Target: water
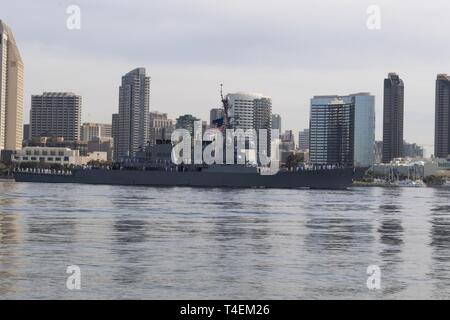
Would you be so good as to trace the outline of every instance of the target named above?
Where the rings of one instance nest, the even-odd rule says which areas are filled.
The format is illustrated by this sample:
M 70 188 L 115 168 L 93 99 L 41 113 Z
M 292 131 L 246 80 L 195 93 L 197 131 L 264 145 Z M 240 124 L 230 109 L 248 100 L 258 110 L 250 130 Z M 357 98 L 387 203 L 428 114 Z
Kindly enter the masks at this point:
M 71 185 L 31 184 L 0 181 L 0 298 L 57 299 L 133 299 L 347 299 L 450 298 L 450 189 L 412 188 L 356 188 L 344 191 L 277 190 L 242 190 Z M 66 267 L 77 264 L 81 269 L 81 290 L 73 291 L 66 289 Z M 381 270 L 381 290 L 369 290 L 366 286 L 368 265 L 378 265 Z

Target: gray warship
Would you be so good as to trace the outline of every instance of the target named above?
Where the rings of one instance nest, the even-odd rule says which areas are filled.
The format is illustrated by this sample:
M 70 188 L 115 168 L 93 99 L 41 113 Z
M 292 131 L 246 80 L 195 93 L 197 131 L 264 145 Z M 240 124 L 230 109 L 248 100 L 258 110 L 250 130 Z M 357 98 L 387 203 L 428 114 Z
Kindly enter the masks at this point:
M 336 165 L 303 165 L 292 168 L 281 168 L 274 174 L 264 174 L 265 168 L 247 164 L 174 164 L 171 160 L 171 153 L 173 146 L 171 141 L 161 141 L 154 145 L 149 145 L 131 158 L 125 159 L 108 167 L 96 168 L 85 166 L 63 171 L 17 168 L 14 173 L 14 177 L 17 182 L 57 183 L 70 183 L 120 185 L 170 187 L 236 188 L 280 188 L 345 189 L 352 185 L 355 168 Z M 221 89 L 221 95 L 224 111 L 223 128 L 231 128 L 230 123 L 228 102 L 224 98 Z
M 80 168 L 69 171 L 57 172 L 42 170 L 31 170 L 19 169 L 14 172 L 14 177 L 17 182 L 66 183 L 99 184 L 145 186 L 166 186 L 222 188 L 300 188 L 323 189 L 345 189 L 352 185 L 353 173 L 353 168 L 318 168 L 300 169 L 296 171 L 280 170 L 276 175 L 262 175 L 257 168 L 240 165 L 213 165 L 205 167 L 180 167 L 176 170 L 169 170 L 161 168 L 149 167 L 138 169 L 125 168 L 115 169 L 95 168 L 87 169 Z

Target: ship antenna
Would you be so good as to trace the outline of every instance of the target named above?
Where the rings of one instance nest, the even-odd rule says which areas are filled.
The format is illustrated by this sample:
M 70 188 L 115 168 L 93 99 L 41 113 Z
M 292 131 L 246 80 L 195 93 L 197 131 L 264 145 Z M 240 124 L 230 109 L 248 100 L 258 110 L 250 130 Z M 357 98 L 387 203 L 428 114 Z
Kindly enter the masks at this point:
M 224 98 L 223 93 L 223 84 L 220 84 L 220 90 L 221 100 L 223 103 Z
M 229 108 L 229 104 L 227 99 L 224 98 L 223 91 L 223 84 L 220 84 L 220 89 L 221 101 L 223 106 L 224 112 L 224 127 L 226 128 L 230 128 Z

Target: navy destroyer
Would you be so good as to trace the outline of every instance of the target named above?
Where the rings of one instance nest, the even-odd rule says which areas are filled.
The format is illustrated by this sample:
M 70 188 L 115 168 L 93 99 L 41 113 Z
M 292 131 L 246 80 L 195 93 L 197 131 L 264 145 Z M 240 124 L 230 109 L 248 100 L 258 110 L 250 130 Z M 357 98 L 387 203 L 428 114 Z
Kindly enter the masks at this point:
M 166 187 L 177 186 L 220 188 L 300 188 L 323 189 L 344 189 L 351 186 L 354 174 L 354 168 L 335 165 L 303 165 L 287 168 L 280 168 L 276 173 L 266 174 L 266 168 L 247 164 L 176 164 L 170 160 L 173 146 L 171 141 L 164 141 L 150 146 L 138 153 L 133 158 L 125 159 L 108 167 L 96 168 L 86 166 L 63 171 L 17 168 L 14 173 L 15 181 L 20 182 L 65 183 L 99 184 L 118 185 L 149 186 L 162 186 Z M 229 106 L 221 91 L 221 95 L 224 111 L 223 128 L 230 128 Z
M 353 168 L 319 168 L 301 169 L 294 171 L 280 170 L 276 175 L 262 175 L 257 168 L 238 165 L 214 165 L 212 166 L 194 168 L 181 167 L 177 170 L 171 170 L 148 167 L 140 169 L 135 168 L 107 169 L 76 169 L 68 171 L 53 172 L 44 170 L 31 170 L 19 169 L 14 172 L 15 181 L 21 182 L 102 184 L 146 186 L 174 186 L 207 187 L 254 188 L 301 188 L 324 189 L 345 189 L 352 184 Z

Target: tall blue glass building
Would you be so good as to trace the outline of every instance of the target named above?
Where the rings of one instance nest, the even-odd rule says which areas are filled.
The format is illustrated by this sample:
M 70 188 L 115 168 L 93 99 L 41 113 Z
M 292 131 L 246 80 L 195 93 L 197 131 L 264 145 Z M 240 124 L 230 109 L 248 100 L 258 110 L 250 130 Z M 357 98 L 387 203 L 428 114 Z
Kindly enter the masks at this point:
M 311 111 L 313 106 L 322 105 L 326 105 L 337 99 L 341 99 L 344 104 L 354 104 L 354 110 L 353 141 L 354 145 L 354 165 L 357 167 L 368 167 L 374 165 L 375 135 L 375 97 L 367 93 L 357 93 L 344 96 L 331 95 L 323 96 L 316 96 L 311 99 Z

